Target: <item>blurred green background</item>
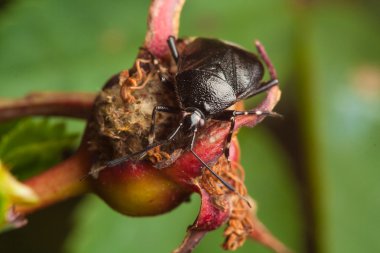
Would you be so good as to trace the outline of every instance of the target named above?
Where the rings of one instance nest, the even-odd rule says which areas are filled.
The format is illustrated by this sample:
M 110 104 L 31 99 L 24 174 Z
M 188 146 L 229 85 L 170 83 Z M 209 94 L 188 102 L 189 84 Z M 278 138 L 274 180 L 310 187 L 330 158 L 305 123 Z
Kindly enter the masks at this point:
M 276 110 L 285 116 L 284 120 L 268 119 L 255 129 L 245 129 L 240 132 L 243 164 L 246 170 L 249 191 L 259 204 L 259 216 L 272 232 L 296 252 L 335 253 L 380 252 L 380 168 L 380 2 L 376 0 L 301 0 L 297 1 L 265 0 L 246 1 L 240 0 L 188 0 L 184 7 L 181 22 L 180 35 L 216 37 L 235 42 L 253 51 L 253 39 L 260 39 L 265 46 L 279 73 L 283 96 Z M 56 0 L 0 0 L 0 97 L 19 97 L 33 91 L 85 91 L 96 92 L 111 75 L 131 66 L 138 49 L 144 39 L 149 1 Z M 27 227 L 0 235 L 0 253 L 38 253 L 169 252 L 180 243 L 185 234 L 186 227 L 192 223 L 198 213 L 199 197 L 193 196 L 192 201 L 165 215 L 149 218 L 129 218 L 116 213 L 94 196 L 87 196 L 48 208 L 32 216 Z M 207 235 L 195 252 L 224 252 L 219 246 L 223 242 L 222 229 Z M 238 252 L 271 252 L 249 240 Z M 67 121 L 69 133 L 80 133 L 85 125 L 75 121 Z M 255 101 L 247 101 L 252 106 Z

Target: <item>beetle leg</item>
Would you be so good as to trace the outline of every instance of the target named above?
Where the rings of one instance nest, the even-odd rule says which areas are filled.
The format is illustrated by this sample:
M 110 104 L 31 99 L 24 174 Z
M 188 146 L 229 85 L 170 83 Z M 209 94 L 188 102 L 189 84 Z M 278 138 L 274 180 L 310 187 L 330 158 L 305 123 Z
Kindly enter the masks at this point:
M 230 128 L 226 141 L 224 148 L 224 154 L 228 161 L 230 161 L 229 158 L 230 150 L 230 146 L 232 138 L 234 132 L 235 124 L 235 115 L 233 115 L 230 119 Z
M 258 116 L 262 115 L 266 115 L 276 117 L 281 117 L 281 115 L 277 113 L 269 111 L 254 110 L 250 111 L 240 111 L 226 110 L 213 117 L 213 119 L 221 121 L 229 121 L 230 123 L 230 127 L 223 150 L 225 156 L 229 161 L 229 153 L 230 145 L 234 131 L 235 125 L 235 120 L 236 116 L 251 115 L 258 115 Z
M 262 82 L 260 86 L 260 88 L 254 90 L 246 97 L 248 98 L 259 94 L 266 91 L 272 87 L 276 85 L 278 85 L 279 81 L 276 79 L 274 79 L 266 82 Z
M 137 156 L 140 160 L 141 159 L 145 156 L 148 151 L 152 149 L 166 144 L 172 141 L 178 133 L 181 128 L 182 128 L 183 124 L 182 121 L 179 125 L 165 141 L 153 143 L 149 145 L 144 149 L 135 153 L 126 156 L 120 157 L 110 161 L 106 162 L 104 165 L 92 170 L 91 170 L 89 174 L 94 175 L 98 173 L 102 170 L 108 167 L 113 167 L 121 164 L 129 160 L 133 157 Z M 157 106 L 155 107 L 156 111 L 161 111 L 158 109 L 162 109 L 162 111 L 169 112 L 174 112 L 174 110 L 178 110 L 179 109 L 163 106 L 159 106 L 161 107 L 156 109 Z M 154 123 L 153 125 L 153 131 L 154 129 Z
M 212 170 L 212 168 L 205 163 L 194 151 L 194 150 L 191 149 L 192 154 L 195 156 L 198 161 L 202 163 L 202 165 L 208 169 L 219 181 L 231 191 L 237 193 L 234 187 L 222 178 L 216 173 Z
M 149 152 L 149 150 L 159 146 L 163 144 L 160 143 L 155 143 L 155 144 L 147 146 L 144 150 L 125 156 L 120 157 L 107 162 L 104 165 L 96 167 L 97 168 L 92 168 L 88 174 L 81 178 L 81 180 L 87 179 L 88 175 L 93 175 L 91 176 L 97 177 L 98 173 L 103 170 L 107 168 L 116 166 L 121 164 L 129 160 L 133 157 L 138 156 L 143 157 L 148 150 Z
M 259 88 L 257 88 L 257 89 L 253 86 L 252 85 L 245 95 L 244 98 L 247 99 L 254 96 L 266 91 L 272 87 L 276 85 L 278 85 L 278 80 L 276 79 L 266 82 L 262 82 Z
M 133 157 L 139 156 L 139 160 L 140 159 L 145 156 L 148 151 L 159 146 L 165 145 L 166 144 L 172 141 L 184 124 L 181 122 L 179 125 L 173 132 L 165 141 L 161 142 L 157 142 L 147 146 L 146 148 L 142 150 L 132 154 L 114 159 L 105 163 L 105 165 L 98 168 L 90 172 L 90 174 L 98 173 L 99 171 L 104 169 L 108 167 L 113 167 L 118 165 L 129 160 Z
M 180 110 L 177 108 L 165 106 L 159 105 L 157 106 L 155 106 L 152 113 L 152 119 L 148 138 L 149 144 L 152 144 L 154 142 L 155 136 L 155 124 L 157 111 L 159 112 L 174 113 L 178 113 Z
M 211 167 L 204 162 L 195 152 L 193 149 L 196 137 L 197 129 L 196 127 L 193 132 L 192 142 L 191 143 L 190 147 L 190 151 L 202 165 L 208 169 L 219 181 L 231 191 L 236 193 L 236 191 L 234 187 L 222 178 L 215 172 L 213 171 Z
M 173 36 L 169 36 L 167 40 L 168 45 L 173 58 L 174 58 L 175 62 L 178 63 L 179 56 L 178 51 L 176 47 L 175 41 L 175 37 Z
M 229 121 L 230 123 L 230 128 L 228 134 L 226 138 L 226 141 L 223 148 L 223 152 L 228 161 L 229 161 L 229 153 L 230 145 L 234 131 L 235 125 L 235 121 L 236 113 L 239 111 L 228 110 L 226 110 L 224 111 L 215 117 L 213 117 L 213 119 L 223 121 Z
M 250 111 L 234 111 L 234 115 L 236 116 L 249 115 L 254 115 L 261 116 L 263 115 L 275 117 L 282 117 L 282 115 L 275 112 L 270 111 L 252 110 Z
M 246 198 L 236 191 L 235 187 L 226 181 L 214 171 L 213 171 L 211 167 L 204 162 L 195 152 L 191 147 L 190 151 L 203 166 L 209 170 L 211 174 L 217 178 L 225 187 L 231 191 L 236 194 L 247 203 L 249 207 L 251 207 L 250 203 L 247 198 Z M 193 137 L 193 140 L 195 140 L 196 130 L 197 129 L 195 129 Z

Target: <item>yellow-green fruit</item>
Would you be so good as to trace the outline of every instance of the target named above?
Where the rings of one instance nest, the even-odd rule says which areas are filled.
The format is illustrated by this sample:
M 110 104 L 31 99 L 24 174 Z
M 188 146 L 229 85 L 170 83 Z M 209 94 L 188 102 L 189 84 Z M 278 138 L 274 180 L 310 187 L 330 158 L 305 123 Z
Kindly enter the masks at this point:
M 139 163 L 138 165 L 128 164 L 128 167 L 122 165 L 106 169 L 100 172 L 98 178 L 93 180 L 94 191 L 107 203 L 115 210 L 126 215 L 133 216 L 148 216 L 161 214 L 169 211 L 188 198 L 189 194 L 181 187 L 176 183 L 171 180 L 161 171 L 146 164 Z

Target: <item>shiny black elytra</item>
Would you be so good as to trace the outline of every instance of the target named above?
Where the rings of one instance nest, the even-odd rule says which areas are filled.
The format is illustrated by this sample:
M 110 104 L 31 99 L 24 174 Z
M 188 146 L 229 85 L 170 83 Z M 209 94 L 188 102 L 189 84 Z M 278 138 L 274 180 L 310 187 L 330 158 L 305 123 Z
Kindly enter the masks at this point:
M 128 160 L 134 156 L 144 156 L 148 150 L 171 142 L 180 132 L 183 139 L 191 138 L 186 147 L 201 163 L 231 191 L 236 192 L 235 188 L 217 174 L 195 153 L 193 149 L 198 129 L 204 126 L 205 122 L 210 119 L 230 122 L 230 130 L 224 148 L 224 154 L 228 159 L 230 143 L 235 125 L 235 117 L 241 115 L 248 115 L 252 114 L 261 115 L 274 115 L 274 113 L 255 110 L 245 111 L 225 110 L 230 106 L 241 100 L 251 97 L 267 90 L 278 83 L 278 79 L 273 79 L 267 82 L 262 81 L 264 70 L 263 65 L 256 55 L 236 46 L 214 39 L 198 38 L 188 44 L 180 55 L 177 50 L 174 36 L 169 36 L 168 41 L 169 49 L 177 65 L 178 70 L 175 76 L 166 78 L 160 73 L 161 79 L 164 83 L 172 80 L 179 103 L 179 109 L 162 105 L 156 106 L 152 113 L 152 122 L 149 137 L 149 145 L 143 150 L 134 154 L 116 159 L 106 163 L 104 167 L 112 167 Z M 182 118 L 174 132 L 165 141 L 154 143 L 155 131 L 155 121 L 157 112 L 176 113 L 182 113 Z

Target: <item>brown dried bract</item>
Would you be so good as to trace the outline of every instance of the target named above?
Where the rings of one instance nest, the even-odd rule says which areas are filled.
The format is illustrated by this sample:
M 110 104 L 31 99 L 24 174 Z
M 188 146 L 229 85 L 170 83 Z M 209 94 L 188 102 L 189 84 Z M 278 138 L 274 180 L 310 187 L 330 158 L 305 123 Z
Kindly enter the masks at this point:
M 223 247 L 227 250 L 235 250 L 244 244 L 245 240 L 247 239 L 254 228 L 254 224 L 251 209 L 247 202 L 241 196 L 247 197 L 247 190 L 244 184 L 244 170 L 238 162 L 234 162 L 229 163 L 225 157 L 221 157 L 213 168 L 215 172 L 235 187 L 237 193 L 234 193 L 228 190 L 225 186 L 221 184 L 219 180 L 208 171 L 205 171 L 200 180 L 201 186 L 212 196 L 214 196 L 214 200 L 217 205 L 225 202 L 217 200 L 224 200 L 228 195 L 231 213 L 227 222 L 227 226 L 224 232 L 225 240 Z M 250 200 L 251 206 L 253 204 Z
M 147 72 L 140 66 L 143 64 L 147 64 L 152 65 L 152 60 L 146 59 L 138 58 L 135 63 L 135 67 L 136 71 L 131 76 L 129 70 L 122 71 L 119 75 L 120 95 L 123 100 L 124 101 L 129 104 L 136 102 L 136 98 L 132 94 L 132 90 L 138 90 L 143 89 L 146 85 L 153 77 L 155 73 L 151 71 Z
M 158 146 L 148 151 L 147 152 L 149 159 L 153 164 L 161 163 L 162 162 L 171 159 L 171 157 L 167 152 L 163 151 L 162 151 L 160 146 Z
M 247 202 L 243 199 L 236 195 L 232 197 L 231 210 L 231 214 L 229 219 L 227 223 L 227 227 L 224 232 L 224 236 L 226 237 L 225 241 L 223 245 L 224 249 L 229 250 L 235 250 L 243 245 L 246 239 L 247 239 L 254 228 L 254 224 L 251 209 L 254 204 L 250 198 L 250 203 L 251 207 L 248 206 Z M 242 166 L 236 162 L 231 162 L 230 170 L 226 174 L 233 180 L 236 191 L 243 196 L 247 196 L 247 191 L 246 187 L 244 183 L 244 170 Z
M 172 88 L 166 86 L 160 81 L 154 66 L 151 62 L 149 54 L 146 50 L 142 50 L 139 55 L 136 61 L 135 67 L 130 70 L 123 71 L 110 80 L 99 94 L 94 105 L 94 114 L 89 124 L 89 143 L 92 150 L 99 154 L 98 159 L 102 162 L 111 160 L 115 158 L 132 154 L 143 150 L 149 143 L 148 139 L 151 122 L 151 115 L 153 110 L 156 105 L 165 105 L 174 107 L 178 106 L 174 92 Z M 164 139 L 173 129 L 178 121 L 177 115 L 166 114 L 162 113 L 157 116 L 156 123 L 157 123 L 156 132 L 157 141 Z M 164 160 L 169 156 L 161 151 L 154 150 L 148 154 L 148 157 L 153 163 Z

